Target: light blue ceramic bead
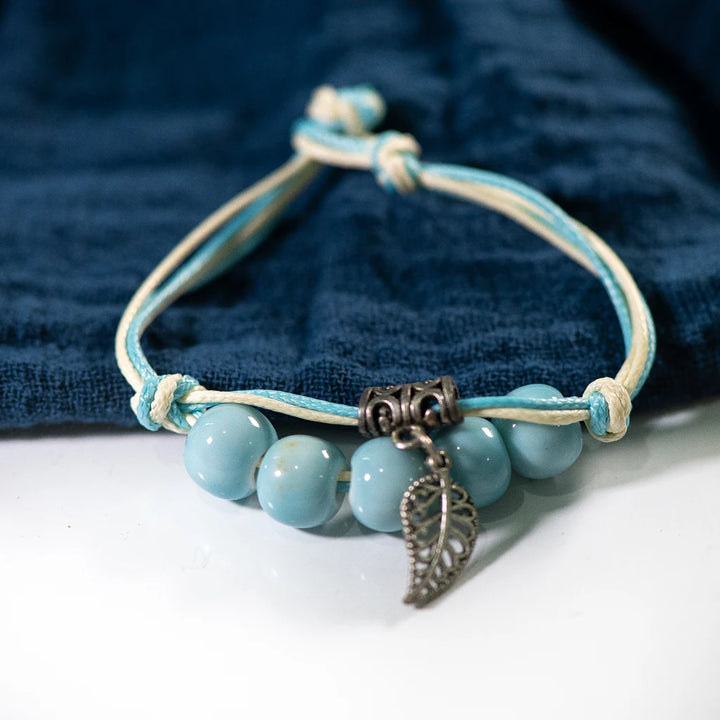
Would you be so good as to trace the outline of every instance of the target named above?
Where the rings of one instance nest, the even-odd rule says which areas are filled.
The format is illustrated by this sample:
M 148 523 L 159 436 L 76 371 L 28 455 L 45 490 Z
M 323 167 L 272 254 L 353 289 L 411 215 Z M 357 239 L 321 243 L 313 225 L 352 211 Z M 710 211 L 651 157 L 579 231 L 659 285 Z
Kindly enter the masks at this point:
M 349 494 L 349 502 L 354 515 L 364 525 L 374 530 L 388 532 L 401 530 L 401 523 L 399 509 L 403 495 L 412 482 L 426 473 L 423 453 L 418 450 L 399 450 L 388 436 L 372 439 L 364 443 L 356 450 L 351 459 L 351 478 Z
M 338 512 L 344 496 L 338 492 L 338 475 L 349 468 L 345 455 L 334 444 L 315 437 L 300 435 L 295 435 L 280 439 L 271 446 L 264 457 L 257 475 L 257 493 L 260 504 L 271 517 L 284 524 L 299 528 L 316 527 L 329 521 Z
M 216 496 L 227 499 L 243 499 L 255 491 L 255 472 L 261 458 L 277 437 L 275 430 L 265 416 L 254 408 L 236 404 L 222 404 L 210 408 L 200 416 L 188 434 L 185 445 L 184 456 L 186 469 L 192 478 L 204 489 Z
M 435 444 L 450 455 L 452 463 L 450 472 L 451 478 L 467 489 L 477 507 L 483 507 L 494 502 L 504 494 L 510 481 L 511 469 L 510 459 L 504 443 L 497 429 L 491 422 L 478 417 L 466 417 L 462 424 L 442 429 L 433 436 Z
M 578 423 L 562 426 L 551 426 L 496 418 L 493 423 L 501 434 L 507 448 L 513 470 L 522 476 L 532 479 L 542 479 L 552 477 L 563 472 L 573 464 L 580 454 L 582 447 L 582 434 Z M 563 397 L 559 391 L 551 386 L 542 384 L 533 384 L 518 388 L 507 394 L 512 397 L 537 398 L 546 399 Z

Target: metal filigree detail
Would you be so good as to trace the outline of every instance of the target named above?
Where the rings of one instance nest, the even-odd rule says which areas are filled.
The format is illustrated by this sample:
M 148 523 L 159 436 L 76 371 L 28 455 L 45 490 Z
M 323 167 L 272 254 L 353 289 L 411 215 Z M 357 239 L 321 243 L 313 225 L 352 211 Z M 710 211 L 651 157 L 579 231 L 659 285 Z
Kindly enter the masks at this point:
M 479 530 L 478 514 L 468 492 L 444 474 L 429 474 L 414 482 L 406 492 L 401 503 L 401 517 L 409 561 L 409 582 L 404 602 L 422 606 L 434 599 L 445 591 L 465 567 L 471 555 Z
M 466 565 L 472 553 L 479 530 L 479 520 L 477 511 L 470 495 L 463 487 L 453 481 L 450 475 L 451 459 L 445 452 L 437 448 L 425 431 L 417 425 L 393 431 L 392 440 L 399 449 L 421 448 L 426 454 L 425 462 L 429 472 L 411 485 L 405 493 L 401 502 L 400 513 L 409 561 L 409 579 L 405 602 L 421 606 L 433 600 L 447 589 Z
M 391 434 L 395 429 L 416 426 L 429 430 L 445 425 L 461 423 L 463 418 L 457 404 L 458 390 L 451 376 L 443 376 L 433 380 L 381 387 L 368 387 L 362 393 L 359 406 L 359 430 L 364 436 L 373 437 Z

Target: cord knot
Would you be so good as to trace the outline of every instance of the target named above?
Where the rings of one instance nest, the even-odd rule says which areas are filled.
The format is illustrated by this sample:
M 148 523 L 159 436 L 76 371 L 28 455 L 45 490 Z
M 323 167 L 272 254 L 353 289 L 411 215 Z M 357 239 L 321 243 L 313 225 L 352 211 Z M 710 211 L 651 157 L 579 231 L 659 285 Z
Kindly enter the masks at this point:
M 586 389 L 583 396 L 589 400 L 589 405 L 590 419 L 585 423 L 591 435 L 602 442 L 612 442 L 620 439 L 626 434 L 632 405 L 631 399 L 627 389 L 613 378 L 605 377 L 593 381 Z
M 162 427 L 176 431 L 186 431 L 191 428 L 177 404 L 187 393 L 196 388 L 201 387 L 196 379 L 190 376 L 177 373 L 159 376 L 155 375 L 145 381 L 144 386 L 131 398 L 131 406 L 141 425 L 150 430 L 155 431 Z
M 418 159 L 420 152 L 420 146 L 412 135 L 399 133 L 394 131 L 387 131 L 378 135 L 372 153 L 371 166 L 379 185 L 389 192 L 403 194 L 411 192 L 417 187 L 420 170 L 420 165 Z
M 369 133 L 384 119 L 386 109 L 384 99 L 371 87 L 366 85 L 337 89 L 329 85 L 322 85 L 315 90 L 306 109 L 306 114 L 311 120 L 327 126 L 331 129 L 340 130 L 348 135 L 359 136 Z

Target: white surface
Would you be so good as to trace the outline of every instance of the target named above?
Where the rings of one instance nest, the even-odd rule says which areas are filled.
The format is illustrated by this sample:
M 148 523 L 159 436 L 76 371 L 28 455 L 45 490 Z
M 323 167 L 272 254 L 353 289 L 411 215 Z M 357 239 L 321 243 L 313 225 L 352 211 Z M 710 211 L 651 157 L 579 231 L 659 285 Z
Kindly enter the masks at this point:
M 34 718 L 394 718 L 456 717 L 461 711 L 478 718 L 718 719 L 720 710 L 720 402 L 648 418 L 636 418 L 627 439 L 608 447 L 588 439 L 579 463 L 559 479 L 532 483 L 514 482 L 504 500 L 480 514 L 484 526 L 471 568 L 458 589 L 422 612 L 402 605 L 406 564 L 401 538 L 362 531 L 346 510 L 323 532 L 300 532 L 274 523 L 252 502 L 235 504 L 206 495 L 184 476 L 181 438 L 166 433 L 110 432 L 0 435 L 3 476 L 0 488 L 0 719 Z M 354 445 L 353 434 L 340 435 L 346 451 Z M 323 434 L 318 426 L 300 426 L 300 431 Z

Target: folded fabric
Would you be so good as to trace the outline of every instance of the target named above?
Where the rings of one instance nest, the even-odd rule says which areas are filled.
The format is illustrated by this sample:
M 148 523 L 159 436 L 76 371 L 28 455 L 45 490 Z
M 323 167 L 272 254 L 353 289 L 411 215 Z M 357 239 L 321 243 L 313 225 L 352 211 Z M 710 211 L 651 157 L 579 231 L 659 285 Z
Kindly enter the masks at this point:
M 0 13 L 0 427 L 73 422 L 134 423 L 127 386 L 116 370 L 113 354 L 114 327 L 135 288 L 178 239 L 224 200 L 275 168 L 289 155 L 289 130 L 316 85 L 371 82 L 389 102 L 386 126 L 415 135 L 426 159 L 472 165 L 507 174 L 535 186 L 605 238 L 630 267 L 654 312 L 659 334 L 657 365 L 637 404 L 641 411 L 720 392 L 720 189 L 716 168 L 694 136 L 684 103 L 609 44 L 560 0 L 413 3 L 397 0 L 369 3 L 216 2 L 209 5 L 135 0 L 123 4 L 85 0 L 7 0 Z M 493 213 L 429 194 L 389 197 L 365 174 L 327 172 L 261 247 L 239 266 L 169 309 L 149 330 L 145 347 L 157 371 L 190 373 L 208 388 L 270 387 L 352 404 L 365 386 L 452 374 L 463 395 L 498 394 L 530 382 L 548 382 L 568 394 L 580 394 L 591 378 L 614 374 L 624 358 L 616 319 L 599 283 L 543 242 Z
M 668 62 L 673 62 L 697 79 L 699 86 L 716 105 L 720 106 L 720 4 L 715 0 L 631 0 L 574 0 L 577 5 L 590 9 L 597 19 L 613 10 L 613 24 L 629 24 L 634 35 L 634 42 L 642 44 L 644 39 L 637 36 L 637 31 L 653 39 L 668 55 Z

